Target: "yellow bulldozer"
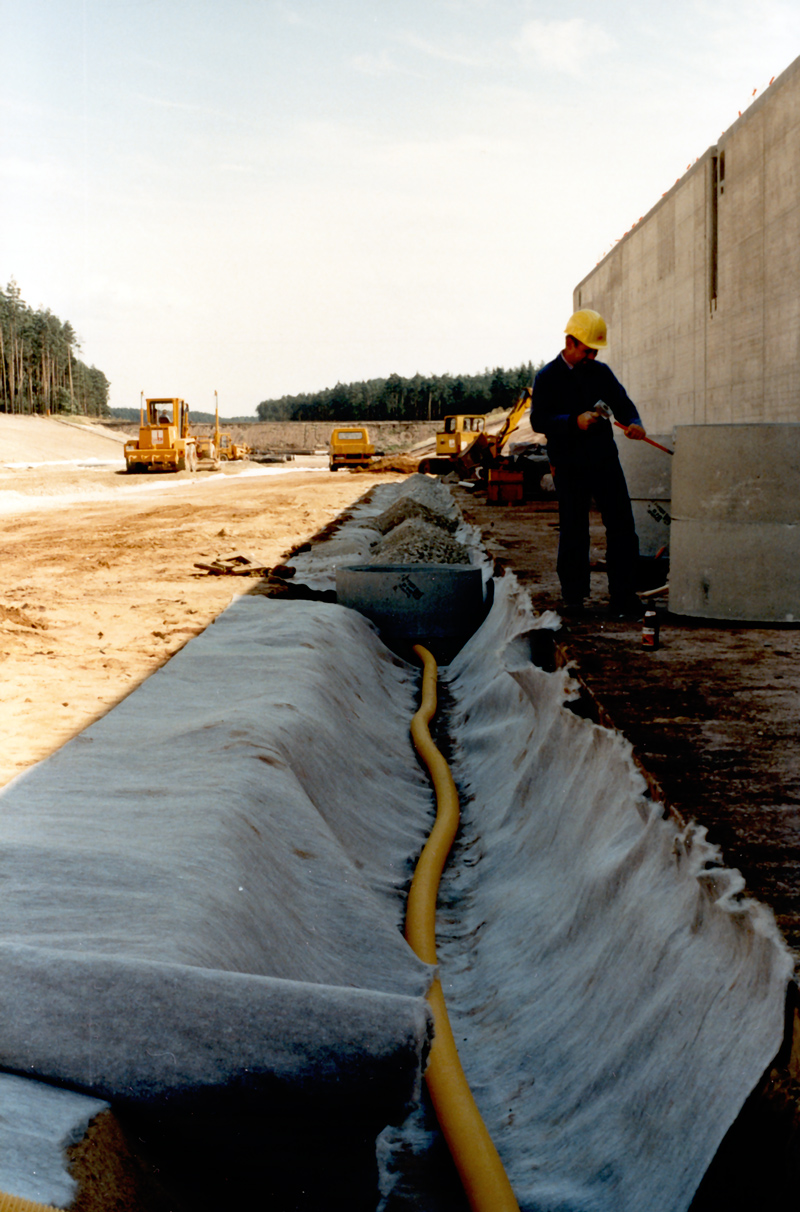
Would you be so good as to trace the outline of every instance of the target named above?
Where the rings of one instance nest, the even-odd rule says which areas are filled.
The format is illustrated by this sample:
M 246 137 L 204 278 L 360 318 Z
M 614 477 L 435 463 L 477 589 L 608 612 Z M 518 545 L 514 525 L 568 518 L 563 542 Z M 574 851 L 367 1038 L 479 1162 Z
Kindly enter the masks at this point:
M 153 470 L 175 472 L 183 470 L 196 472 L 198 459 L 196 440 L 189 432 L 189 409 L 184 399 L 174 398 L 149 398 L 140 403 L 140 423 L 138 440 L 132 440 L 125 443 L 124 451 L 127 473 L 137 473 Z

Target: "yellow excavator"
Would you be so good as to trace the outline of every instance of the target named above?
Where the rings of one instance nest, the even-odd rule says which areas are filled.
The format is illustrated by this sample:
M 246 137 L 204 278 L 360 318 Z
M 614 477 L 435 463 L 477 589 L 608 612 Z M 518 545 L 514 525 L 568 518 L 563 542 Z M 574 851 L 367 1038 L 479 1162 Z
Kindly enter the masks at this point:
M 486 416 L 478 414 L 462 414 L 444 417 L 444 429 L 436 434 L 436 454 L 422 459 L 418 467 L 418 472 L 440 475 L 455 471 L 464 478 L 475 474 L 479 468 L 496 468 L 502 459 L 502 448 L 519 425 L 526 411 L 530 406 L 532 388 L 525 388 L 510 411 L 501 428 L 495 435 L 485 432 Z
M 196 439 L 189 432 L 189 407 L 182 398 L 140 398 L 140 423 L 138 440 L 132 440 L 125 443 L 124 451 L 127 473 L 137 473 L 152 470 L 177 472 L 183 470 L 196 472 L 198 461 Z
M 485 431 L 485 414 L 455 414 L 444 417 L 443 429 L 436 434 L 435 455 L 422 459 L 418 469 L 421 473 L 444 474 L 453 469 L 453 465 Z

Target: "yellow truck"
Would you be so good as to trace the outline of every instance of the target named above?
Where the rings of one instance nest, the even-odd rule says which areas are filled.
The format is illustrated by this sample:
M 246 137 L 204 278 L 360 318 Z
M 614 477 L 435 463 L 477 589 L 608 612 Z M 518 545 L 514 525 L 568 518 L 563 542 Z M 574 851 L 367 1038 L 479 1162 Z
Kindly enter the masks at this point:
M 370 443 L 368 431 L 364 426 L 350 426 L 334 428 L 330 438 L 329 461 L 329 470 L 333 472 L 338 471 L 340 467 L 363 468 L 369 467 L 376 454 L 374 445 Z
M 174 398 L 149 398 L 140 404 L 140 423 L 138 440 L 132 440 L 125 443 L 124 451 L 127 473 L 135 473 L 155 470 L 176 472 L 183 470 L 194 472 L 197 468 L 196 440 L 189 432 L 189 409 L 184 399 Z

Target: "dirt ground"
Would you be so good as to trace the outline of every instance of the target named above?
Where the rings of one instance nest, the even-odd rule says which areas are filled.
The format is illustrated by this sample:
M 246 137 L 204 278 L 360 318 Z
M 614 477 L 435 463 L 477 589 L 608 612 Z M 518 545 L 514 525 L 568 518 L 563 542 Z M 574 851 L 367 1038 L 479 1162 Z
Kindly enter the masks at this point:
M 227 464 L 223 471 L 129 476 L 125 474 L 121 439 L 39 418 L 0 417 L 0 730 L 0 786 L 46 756 L 105 713 L 194 636 L 201 632 L 236 596 L 255 587 L 254 578 L 208 576 L 194 565 L 241 551 L 268 567 L 280 563 L 284 553 L 317 533 L 374 484 L 398 477 L 328 473 L 325 458 L 277 465 Z

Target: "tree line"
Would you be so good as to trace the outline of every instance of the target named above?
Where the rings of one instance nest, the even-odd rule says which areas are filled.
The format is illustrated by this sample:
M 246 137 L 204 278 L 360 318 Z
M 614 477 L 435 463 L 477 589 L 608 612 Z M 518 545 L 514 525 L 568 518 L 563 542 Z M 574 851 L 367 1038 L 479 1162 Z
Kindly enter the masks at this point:
M 260 421 L 405 421 L 438 420 L 447 415 L 463 413 L 485 413 L 497 408 L 506 409 L 511 407 L 523 389 L 531 384 L 537 367 L 528 362 L 509 370 L 499 367 L 472 375 L 416 375 L 409 379 L 393 373 L 388 377 L 342 384 L 316 392 L 265 400 L 258 404 L 256 411 Z
M 116 407 L 109 410 L 110 419 L 116 420 L 139 423 L 141 415 L 140 408 L 122 407 Z M 228 426 L 234 424 L 253 424 L 257 419 L 256 416 L 219 417 L 220 430 L 224 430 Z M 190 404 L 190 416 L 192 421 L 205 424 L 215 424 L 216 414 L 205 411 L 200 411 L 193 409 Z
M 62 321 L 48 309 L 34 310 L 22 299 L 19 285 L 12 279 L 4 290 L 0 287 L 0 411 L 7 413 L 47 414 L 58 413 L 109 416 L 108 393 L 110 384 L 101 370 L 86 365 L 75 355 L 80 347 L 74 330 L 69 322 Z

